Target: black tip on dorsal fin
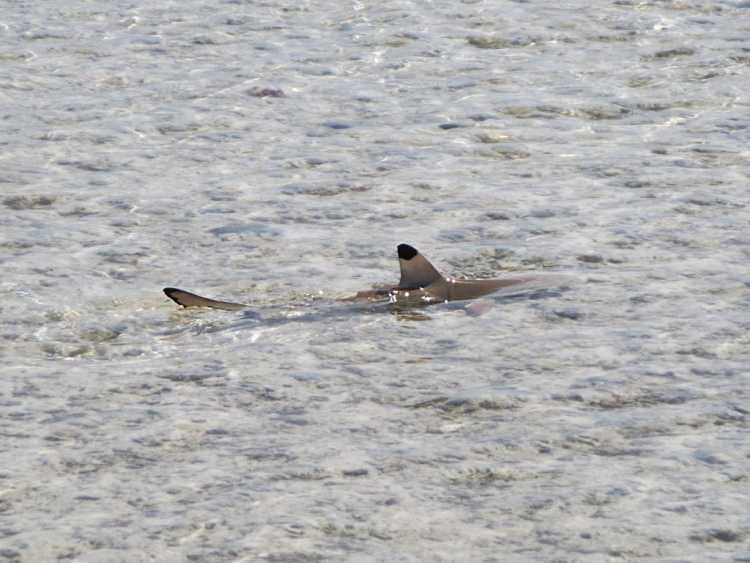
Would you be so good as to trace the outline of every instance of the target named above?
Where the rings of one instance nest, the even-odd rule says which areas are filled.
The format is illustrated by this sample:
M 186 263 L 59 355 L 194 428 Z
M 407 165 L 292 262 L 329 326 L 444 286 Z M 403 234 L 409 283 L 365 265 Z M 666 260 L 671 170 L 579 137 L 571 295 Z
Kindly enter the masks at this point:
M 398 287 L 403 289 L 414 288 L 420 288 L 429 286 L 442 278 L 441 274 L 437 271 L 431 263 L 413 247 L 407 244 L 399 244 L 397 248 L 399 260 L 401 275 Z
M 418 255 L 418 251 L 413 247 L 407 244 L 398 244 L 397 250 L 399 259 L 406 260 L 410 260 Z

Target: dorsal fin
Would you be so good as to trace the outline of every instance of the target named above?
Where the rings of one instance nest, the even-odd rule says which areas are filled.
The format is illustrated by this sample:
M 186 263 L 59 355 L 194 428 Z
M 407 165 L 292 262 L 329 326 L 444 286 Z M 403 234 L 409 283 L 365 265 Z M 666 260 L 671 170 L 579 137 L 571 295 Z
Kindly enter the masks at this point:
M 406 244 L 401 244 L 397 246 L 401 275 L 398 288 L 421 288 L 426 287 L 437 281 L 443 279 L 442 275 L 435 269 L 433 265 L 414 248 Z

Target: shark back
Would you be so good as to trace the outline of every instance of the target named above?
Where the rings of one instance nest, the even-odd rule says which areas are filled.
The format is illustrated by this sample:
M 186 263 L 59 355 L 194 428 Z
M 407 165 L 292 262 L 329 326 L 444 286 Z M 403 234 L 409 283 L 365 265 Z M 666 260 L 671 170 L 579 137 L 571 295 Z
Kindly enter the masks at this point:
M 512 288 L 516 286 L 522 291 L 532 286 L 536 279 L 531 277 L 519 277 L 517 278 L 476 280 L 446 278 L 442 278 L 426 287 L 420 288 L 393 288 L 390 294 L 391 301 L 403 305 L 409 306 L 452 301 L 470 300 L 489 295 L 503 289 Z
M 445 301 L 464 300 L 473 299 L 491 294 L 501 289 L 509 288 L 515 286 L 522 286 L 531 282 L 535 281 L 533 277 L 515 277 L 517 278 L 473 280 L 448 278 L 444 284 L 437 284 L 428 288 L 429 292 Z

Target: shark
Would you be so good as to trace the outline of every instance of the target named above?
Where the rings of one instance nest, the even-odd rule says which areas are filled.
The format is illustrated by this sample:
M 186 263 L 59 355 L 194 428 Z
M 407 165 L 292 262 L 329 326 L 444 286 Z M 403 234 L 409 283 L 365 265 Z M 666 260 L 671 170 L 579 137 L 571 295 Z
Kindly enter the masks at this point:
M 415 306 L 476 299 L 496 292 L 501 289 L 518 287 L 518 289 L 533 288 L 534 283 L 540 280 L 540 276 L 522 276 L 497 279 L 476 279 L 456 278 L 442 275 L 415 247 L 403 243 L 396 246 L 400 269 L 400 278 L 397 285 L 361 291 L 355 295 L 341 300 L 346 301 L 370 302 L 387 301 L 396 305 Z M 163 290 L 167 297 L 184 308 L 200 307 L 232 311 L 248 310 L 251 305 L 213 299 L 184 290 L 166 286 Z

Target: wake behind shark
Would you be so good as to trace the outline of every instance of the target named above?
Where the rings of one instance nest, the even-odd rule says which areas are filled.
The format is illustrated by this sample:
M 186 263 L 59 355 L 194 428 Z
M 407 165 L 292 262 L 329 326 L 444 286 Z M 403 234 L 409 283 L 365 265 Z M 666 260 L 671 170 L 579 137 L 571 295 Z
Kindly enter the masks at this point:
M 395 304 L 410 306 L 474 299 L 494 293 L 501 289 L 517 287 L 518 290 L 531 289 L 541 280 L 540 276 L 529 276 L 500 279 L 463 279 L 443 276 L 433 265 L 412 246 L 400 243 L 397 248 L 401 275 L 398 285 L 391 287 L 362 291 L 342 301 L 388 301 Z M 163 289 L 164 293 L 177 304 L 186 307 L 202 307 L 232 311 L 248 309 L 250 305 L 211 299 L 180 289 L 169 287 Z

